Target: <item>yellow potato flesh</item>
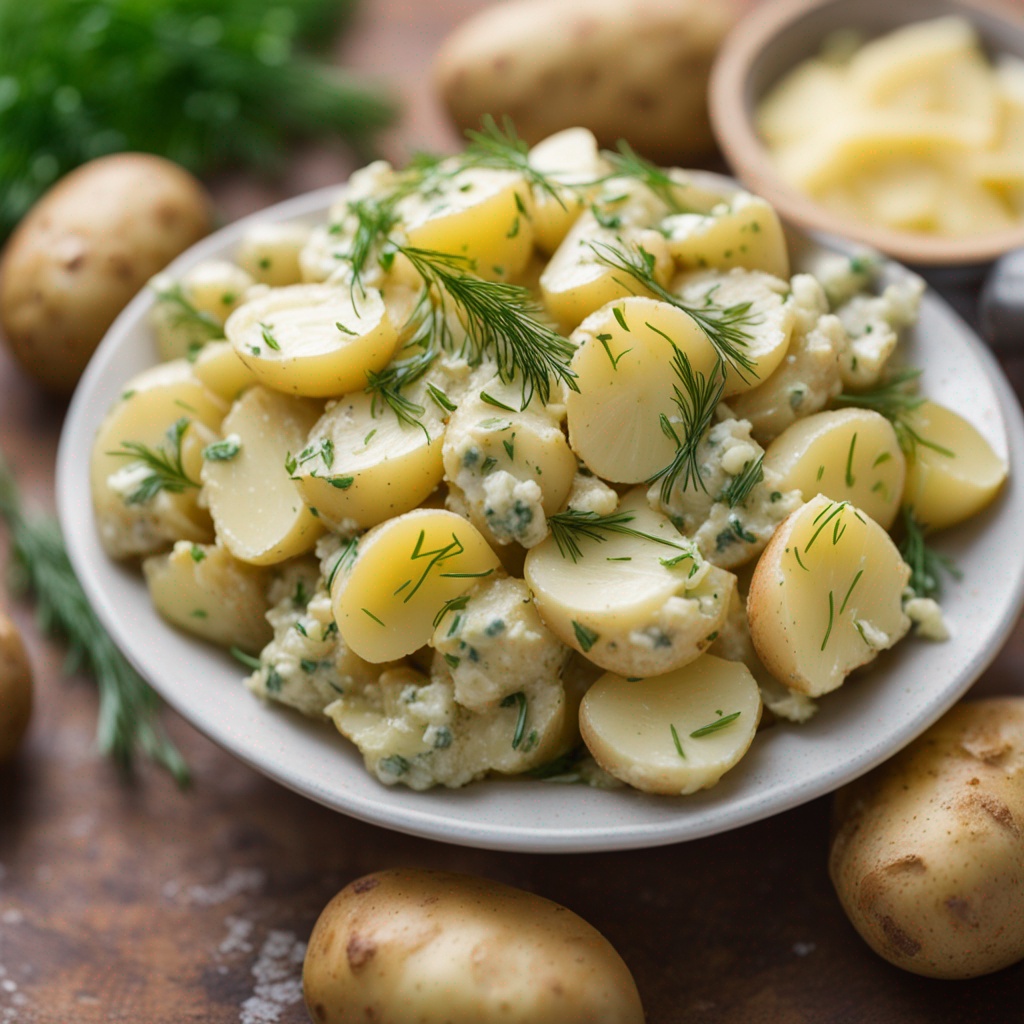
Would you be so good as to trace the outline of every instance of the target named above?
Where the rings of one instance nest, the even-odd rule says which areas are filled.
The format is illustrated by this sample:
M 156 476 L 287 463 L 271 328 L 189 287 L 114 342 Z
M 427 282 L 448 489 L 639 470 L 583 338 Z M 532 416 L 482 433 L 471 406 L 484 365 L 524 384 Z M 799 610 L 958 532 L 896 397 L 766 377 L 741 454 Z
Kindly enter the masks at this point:
M 206 344 L 195 360 L 192 371 L 195 377 L 199 380 L 212 392 L 228 402 L 233 402 L 244 389 L 257 382 L 257 378 L 241 359 L 228 341 L 213 341 Z
M 219 538 L 233 555 L 242 561 L 261 566 L 276 563 L 310 550 L 324 527 L 306 505 L 285 466 L 287 456 L 303 450 L 308 434 L 322 411 L 319 403 L 293 398 L 257 385 L 239 398 L 221 425 L 224 436 L 237 436 L 240 446 L 237 455 L 225 461 L 205 461 L 201 478 Z
M 764 467 L 780 474 L 779 488 L 783 490 L 799 489 L 805 497 L 820 493 L 835 501 L 849 501 L 887 530 L 891 527 L 900 506 L 906 472 L 906 460 L 891 423 L 876 412 L 854 408 L 818 413 L 797 421 L 772 442 L 765 453 Z
M 447 602 L 460 596 L 479 579 L 498 571 L 500 562 L 478 530 L 459 516 L 444 510 L 419 509 L 387 521 L 359 540 L 357 558 L 338 573 L 332 587 L 334 615 L 346 645 L 364 660 L 375 663 L 396 660 L 417 650 L 428 642 L 434 630 L 434 621 Z
M 673 386 L 680 383 L 672 368 L 673 344 L 687 356 L 695 373 L 711 374 L 717 363 L 717 354 L 693 318 L 667 303 L 653 299 L 634 297 L 611 303 L 589 317 L 572 337 L 579 346 L 571 364 L 580 391 L 567 394 L 567 410 L 570 444 L 591 471 L 604 479 L 622 483 L 638 483 L 651 477 L 672 462 L 677 446 L 662 430 L 660 416 L 678 420 L 678 410 L 673 401 Z
M 142 565 L 153 606 L 169 621 L 187 631 L 225 647 L 238 647 L 244 651 L 257 652 L 272 638 L 272 631 L 264 616 L 268 606 L 266 595 L 267 580 L 263 571 L 237 561 L 223 547 L 179 542 L 170 553 L 146 559 Z
M 580 729 L 585 742 L 594 758 L 608 772 L 640 790 L 662 794 L 689 794 L 714 785 L 748 751 L 761 716 L 761 699 L 757 684 L 746 665 L 705 654 L 691 663 L 668 674 L 641 680 L 631 680 L 609 673 L 597 680 L 584 697 L 580 711 Z
M 400 421 L 391 408 L 362 391 L 341 398 L 314 426 L 303 451 L 312 453 L 310 458 L 300 459 L 293 475 L 305 502 L 316 509 L 328 523 L 338 524 L 350 518 L 363 530 L 416 507 L 438 487 L 443 476 L 442 453 L 444 426 L 426 405 L 421 403 L 423 428 Z M 329 466 L 323 457 L 325 441 L 332 451 Z
M 410 246 L 462 256 L 471 261 L 475 275 L 492 280 L 516 280 L 527 265 L 533 252 L 533 228 L 528 215 L 530 198 L 528 187 L 520 175 L 506 171 L 479 168 L 465 170 L 440 182 L 435 194 L 415 194 L 398 203 L 398 214 Z
M 389 363 L 400 338 L 378 290 L 368 288 L 364 291 L 345 283 L 337 285 L 295 285 L 277 289 L 240 307 L 227 321 L 224 332 L 240 358 L 262 384 L 277 390 L 310 397 L 335 397 L 366 386 L 366 371 L 379 371 Z
M 688 213 L 666 218 L 661 227 L 668 235 L 669 250 L 679 267 L 728 269 L 736 267 L 762 271 L 785 279 L 789 278 L 789 259 L 786 241 L 777 215 L 772 207 L 763 199 L 741 192 L 721 208 L 717 208 L 707 215 Z
M 900 640 L 911 624 L 902 609 L 902 594 L 911 572 L 885 530 L 853 506 L 819 495 L 790 515 L 780 526 L 759 560 L 752 578 L 747 604 L 750 634 L 758 655 L 773 676 L 787 687 L 816 697 L 840 686 L 848 674 Z
M 940 529 L 954 525 L 978 513 L 993 500 L 1005 481 L 1008 469 L 1005 460 L 998 456 L 973 425 L 953 411 L 933 402 L 927 401 L 907 416 L 907 422 L 921 440 L 914 444 L 908 463 L 903 504 L 912 510 L 917 520 L 928 528 Z

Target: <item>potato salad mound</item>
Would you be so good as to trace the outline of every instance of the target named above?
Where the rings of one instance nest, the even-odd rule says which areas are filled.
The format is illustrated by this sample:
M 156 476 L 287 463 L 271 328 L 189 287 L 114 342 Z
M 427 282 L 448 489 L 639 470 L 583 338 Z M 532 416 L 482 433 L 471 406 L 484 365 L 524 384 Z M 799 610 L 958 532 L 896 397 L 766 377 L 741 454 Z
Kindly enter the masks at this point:
M 530 150 L 509 127 L 487 122 L 457 157 L 419 158 L 403 171 L 379 161 L 353 175 L 319 226 L 266 222 L 244 235 L 233 260 L 211 260 L 154 280 L 151 323 L 163 362 L 128 383 L 98 432 L 91 462 L 92 495 L 99 536 L 111 558 L 140 560 L 155 608 L 174 626 L 228 649 L 248 668 L 252 694 L 338 728 L 383 785 L 458 787 L 487 776 L 524 774 L 680 796 L 714 785 L 744 754 L 769 720 L 793 727 L 814 715 L 817 701 L 912 630 L 931 640 L 948 635 L 938 602 L 944 561 L 927 546 L 927 531 L 957 524 L 994 499 L 1007 468 L 969 422 L 918 394 L 914 367 L 891 365 L 901 331 L 913 325 L 924 285 L 910 273 L 886 273 L 869 257 L 827 256 L 793 274 L 779 219 L 765 201 L 698 175 L 648 164 L 626 145 L 604 153 L 587 130 L 569 129 Z

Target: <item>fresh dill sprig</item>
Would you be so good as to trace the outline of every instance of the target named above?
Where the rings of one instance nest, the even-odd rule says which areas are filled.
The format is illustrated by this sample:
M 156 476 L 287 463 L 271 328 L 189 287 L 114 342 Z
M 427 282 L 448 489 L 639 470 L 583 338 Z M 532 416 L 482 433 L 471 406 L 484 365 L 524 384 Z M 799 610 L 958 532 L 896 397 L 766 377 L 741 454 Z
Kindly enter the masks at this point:
M 525 729 L 527 714 L 528 702 L 525 693 L 519 691 L 506 697 L 501 701 L 499 706 L 503 708 L 518 705 L 517 719 L 511 744 L 513 749 L 518 749 L 522 741 Z
M 635 537 L 680 550 L 684 550 L 683 546 L 669 539 L 645 532 L 629 526 L 636 518 L 630 513 L 622 511 L 604 515 L 591 511 L 571 509 L 548 516 L 547 521 L 561 556 L 577 562 L 583 554 L 578 542 L 581 537 L 598 542 L 605 542 L 610 534 L 621 534 Z
M 915 516 L 912 509 L 904 507 L 902 512 L 903 518 L 904 536 L 899 545 L 899 550 L 903 560 L 911 567 L 911 574 L 908 585 L 918 597 L 931 598 L 940 597 L 942 590 L 942 577 L 944 573 L 958 580 L 962 578 L 962 572 L 949 557 L 936 551 L 926 543 L 924 529 Z
M 590 242 L 590 247 L 600 262 L 629 276 L 660 299 L 687 314 L 698 326 L 724 362 L 730 365 L 740 378 L 746 381 L 748 373 L 756 378 L 754 363 L 747 350 L 751 335 L 745 330 L 759 322 L 750 302 L 743 302 L 724 307 L 709 301 L 703 306 L 691 306 L 663 287 L 654 275 L 655 257 L 641 246 L 629 251 L 601 242 Z
M 699 456 L 700 445 L 709 428 L 724 391 L 725 381 L 721 359 L 717 363 L 709 376 L 694 370 L 687 356 L 678 347 L 674 347 L 672 367 L 680 383 L 673 384 L 673 401 L 678 410 L 680 431 L 676 429 L 667 416 L 661 414 L 661 427 L 666 436 L 677 444 L 677 449 L 672 461 L 648 481 L 652 484 L 660 480 L 660 498 L 663 505 L 670 504 L 672 492 L 680 481 L 682 490 L 698 487 L 706 493 L 706 486 L 702 477 Z
M 423 431 L 429 441 L 430 435 L 421 418 L 427 412 L 424 406 L 412 400 L 402 393 L 404 389 L 422 377 L 437 357 L 437 351 L 427 349 L 401 360 L 394 361 L 380 372 L 367 371 L 368 384 L 364 391 L 372 396 L 371 415 L 376 416 L 379 402 L 392 410 L 400 423 L 416 427 Z
M 34 594 L 39 627 L 44 633 L 61 636 L 68 645 L 67 673 L 81 668 L 90 673 L 97 683 L 100 699 L 97 729 L 97 747 L 124 771 L 130 771 L 139 751 L 167 770 L 183 788 L 190 782 L 187 764 L 158 721 L 160 702 L 156 695 L 126 661 L 99 622 L 74 573 L 57 523 L 48 517 L 26 515 L 11 472 L 0 457 L 0 516 L 9 526 L 11 542 L 11 564 L 13 584 Z
M 195 333 L 195 340 L 200 343 L 225 337 L 223 327 L 211 314 L 200 310 L 185 297 L 180 283 L 176 282 L 155 291 L 156 302 L 170 307 L 171 322 L 176 326 L 184 326 Z
M 763 454 L 755 460 L 748 461 L 741 472 L 730 481 L 723 491 L 718 500 L 727 503 L 730 508 L 744 505 L 752 490 L 764 478 L 763 467 Z
M 121 448 L 106 454 L 133 459 L 148 471 L 139 481 L 137 486 L 125 499 L 126 505 L 145 504 L 162 491 L 173 493 L 182 493 L 189 488 L 199 488 L 199 483 L 188 476 L 183 464 L 182 439 L 191 422 L 187 417 L 181 417 L 170 426 L 166 433 L 168 447 L 161 445 L 153 449 L 138 441 L 122 441 Z
M 340 255 L 352 266 L 353 284 L 363 290 L 362 276 L 371 257 L 377 254 L 379 259 L 382 248 L 399 219 L 396 210 L 397 201 L 405 194 L 405 189 L 397 188 L 382 197 L 353 200 L 348 203 L 348 211 L 356 219 L 356 227 L 348 252 Z
M 905 367 L 894 372 L 869 391 L 854 393 L 842 393 L 833 401 L 836 405 L 866 408 L 877 412 L 887 418 L 893 425 L 899 443 L 905 454 L 912 455 L 918 445 L 928 448 L 948 457 L 954 457 L 954 452 L 923 437 L 913 426 L 911 420 L 912 414 L 924 404 L 926 399 L 917 393 L 917 383 L 922 372 L 919 368 Z
M 508 116 L 504 117 L 500 127 L 492 115 L 484 115 L 481 130 L 466 130 L 469 146 L 457 161 L 464 167 L 481 167 L 513 171 L 521 175 L 531 186 L 548 195 L 565 208 L 565 203 L 557 183 L 548 175 L 531 165 L 528 158 L 529 146 L 518 134 L 512 121 Z
M 638 181 L 643 184 L 668 206 L 672 213 L 697 212 L 681 202 L 678 194 L 681 184 L 674 181 L 669 172 L 639 156 L 625 140 L 620 140 L 617 144 L 617 152 L 604 151 L 603 155 L 615 172 L 609 177 L 627 177 Z
M 556 333 L 540 319 L 543 312 L 527 288 L 509 283 L 486 280 L 473 274 L 473 262 L 465 257 L 416 247 L 397 246 L 426 284 L 437 289 L 442 307 L 449 298 L 460 311 L 468 336 L 478 355 L 489 354 L 497 364 L 500 377 L 505 384 L 520 378 L 523 409 L 536 393 L 545 404 L 550 400 L 552 379 L 561 381 L 572 390 L 578 391 L 574 373 L 568 365 L 576 349 L 572 342 Z

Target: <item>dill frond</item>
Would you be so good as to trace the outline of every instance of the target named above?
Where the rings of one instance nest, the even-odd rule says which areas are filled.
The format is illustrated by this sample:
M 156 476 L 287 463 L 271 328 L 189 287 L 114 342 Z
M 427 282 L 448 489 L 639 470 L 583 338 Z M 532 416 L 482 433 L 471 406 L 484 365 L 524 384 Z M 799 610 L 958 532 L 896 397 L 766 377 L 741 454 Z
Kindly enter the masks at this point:
M 904 535 L 898 546 L 903 560 L 911 567 L 911 575 L 908 585 L 918 597 L 936 598 L 941 595 L 943 573 L 959 580 L 962 576 L 962 572 L 949 557 L 936 551 L 926 543 L 924 529 L 915 516 L 912 509 L 904 507 L 902 511 Z
M 575 563 L 583 556 L 579 543 L 580 537 L 599 542 L 605 542 L 611 534 L 622 534 L 635 537 L 679 550 L 689 550 L 672 540 L 642 531 L 630 526 L 635 519 L 631 513 L 619 511 L 606 515 L 571 508 L 546 518 L 561 557 L 570 559 Z
M 190 488 L 198 489 L 200 484 L 189 476 L 184 468 L 181 448 L 183 436 L 191 422 L 187 417 L 181 417 L 166 431 L 167 445 L 151 448 L 140 442 L 132 441 L 122 441 L 121 448 L 107 453 L 113 456 L 131 458 L 146 468 L 148 472 L 141 479 L 137 487 L 125 499 L 126 505 L 143 504 L 149 501 L 161 491 L 181 493 Z

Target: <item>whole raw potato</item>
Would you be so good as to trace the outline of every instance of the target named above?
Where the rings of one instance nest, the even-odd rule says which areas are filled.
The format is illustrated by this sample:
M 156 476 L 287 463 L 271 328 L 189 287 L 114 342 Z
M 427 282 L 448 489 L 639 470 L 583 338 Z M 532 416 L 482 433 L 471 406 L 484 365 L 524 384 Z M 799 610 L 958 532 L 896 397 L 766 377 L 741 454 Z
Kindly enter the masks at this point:
M 574 126 L 589 128 L 606 148 L 623 138 L 647 157 L 660 162 L 684 162 L 713 149 L 706 99 L 708 72 L 721 41 L 738 16 L 735 0 L 513 0 L 487 8 L 462 24 L 443 44 L 435 63 L 435 82 L 449 112 L 459 129 L 478 128 L 484 114 L 511 116 L 524 140 L 532 144 L 560 130 Z
M 880 768 L 838 792 L 835 804 L 835 830 L 830 857 L 830 874 L 845 911 L 860 934 L 876 952 L 900 968 L 933 978 L 968 978 L 993 972 L 1024 958 L 1024 697 L 961 703 L 909 747 Z
M 0 326 L 18 363 L 47 390 L 60 394 L 70 394 L 94 350 L 116 316 L 148 280 L 178 254 L 208 233 L 211 227 L 211 206 L 205 190 L 189 173 L 166 159 L 147 154 L 131 153 L 106 156 L 86 164 L 64 177 L 34 205 L 11 237 L 0 261 Z
M 307 1008 L 316 1024 L 338 1024 L 355 1020 L 394 1024 L 642 1024 L 645 1016 L 629 969 L 601 933 L 566 908 L 535 895 L 480 878 L 419 870 L 388 870 L 368 875 L 348 885 L 328 904 L 312 930 L 302 977 Z
M 10 761 L 18 750 L 31 716 L 33 691 L 31 667 L 17 626 L 0 610 L 0 765 Z

